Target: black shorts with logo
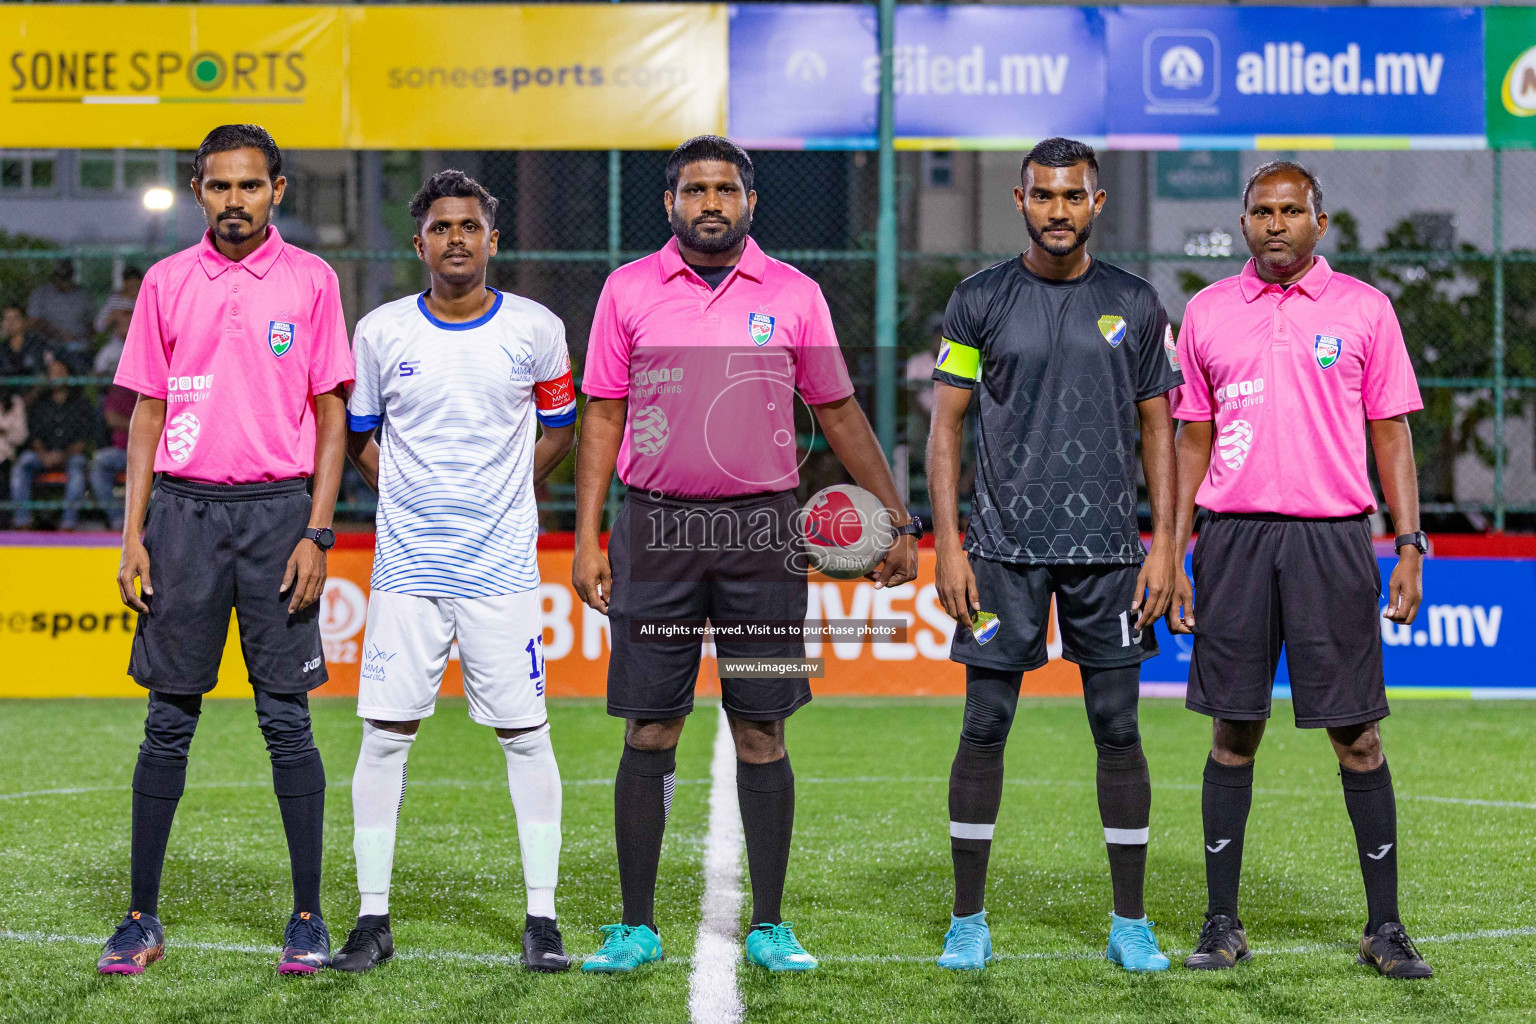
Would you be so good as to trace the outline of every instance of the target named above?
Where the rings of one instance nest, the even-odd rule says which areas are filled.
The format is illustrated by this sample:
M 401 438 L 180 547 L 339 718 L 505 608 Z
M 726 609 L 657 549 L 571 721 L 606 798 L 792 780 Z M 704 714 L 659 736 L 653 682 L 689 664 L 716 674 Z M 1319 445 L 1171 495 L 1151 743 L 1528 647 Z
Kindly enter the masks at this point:
M 1269 718 L 1273 684 L 1283 646 L 1287 658 L 1296 725 L 1303 728 L 1337 727 L 1373 722 L 1389 714 L 1384 682 L 1380 617 L 1381 578 L 1367 518 L 1309 519 L 1263 514 L 1209 514 L 1202 528 L 1193 554 L 1196 624 L 1186 706 L 1200 713 L 1237 722 Z
M 1153 629 L 1135 630 L 1137 614 L 1130 611 L 1141 566 L 1128 564 L 1032 565 L 994 561 L 969 553 L 982 612 L 997 615 L 996 631 L 979 639 L 968 628 L 957 629 L 952 642 L 951 659 L 965 664 L 1010 671 L 1032 671 L 1048 662 L 1047 639 L 1051 600 L 1054 594 L 1064 658 L 1079 665 L 1092 668 L 1113 668 L 1137 665 L 1159 652 Z
M 792 491 L 719 499 L 682 499 L 633 490 L 628 493 L 610 536 L 608 552 L 614 585 L 608 612 L 611 648 L 607 681 L 609 715 L 630 719 L 666 719 L 684 717 L 692 711 L 701 658 L 699 638 L 648 639 L 635 634 L 647 623 L 710 620 L 714 623 L 768 621 L 803 623 L 807 612 L 807 571 L 794 519 L 799 506 Z M 749 721 L 782 721 L 812 699 L 808 677 L 721 679 L 723 707 L 731 715 Z M 747 640 L 716 637 L 718 658 L 804 658 L 804 640 Z
M 210 484 L 166 475 L 158 479 L 148 507 L 144 536 L 154 593 L 143 597 L 150 613 L 139 615 L 128 672 L 140 685 L 157 692 L 186 695 L 206 693 L 216 685 L 233 609 L 236 615 L 242 650 L 252 685 L 273 693 L 303 693 L 327 682 L 319 624 L 319 602 L 293 616 L 287 610 L 293 592 L 280 593 L 288 560 L 303 537 L 312 510 L 304 479 L 233 485 Z

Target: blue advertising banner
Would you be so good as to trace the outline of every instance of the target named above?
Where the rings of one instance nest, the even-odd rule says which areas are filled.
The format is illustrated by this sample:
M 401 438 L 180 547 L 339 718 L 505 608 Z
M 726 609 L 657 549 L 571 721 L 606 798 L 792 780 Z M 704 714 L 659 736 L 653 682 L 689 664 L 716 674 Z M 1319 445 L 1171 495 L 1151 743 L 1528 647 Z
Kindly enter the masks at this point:
M 1428 558 L 1424 564 L 1425 601 L 1413 625 L 1399 625 L 1381 619 L 1386 683 L 1394 696 L 1454 696 L 1480 698 L 1536 697 L 1536 665 L 1530 658 L 1523 623 L 1536 622 L 1536 559 L 1446 559 Z M 1143 683 L 1186 683 L 1193 642 L 1190 636 L 1172 636 L 1158 624 L 1159 656 L 1143 664 Z M 1289 696 L 1288 671 L 1282 656 L 1275 696 Z M 1384 586 L 1397 562 L 1394 558 L 1378 559 Z M 1196 593 L 1196 617 L 1220 612 L 1202 609 Z
M 804 3 L 735 5 L 730 8 L 729 57 L 729 130 L 732 138 L 749 148 L 872 148 L 876 145 L 878 76 L 877 23 L 875 9 L 869 5 Z M 874 61 L 876 90 L 866 92 L 867 66 Z
M 897 8 L 894 55 L 897 146 L 905 149 L 1025 148 L 1044 136 L 1063 133 L 1115 149 L 1480 148 L 1485 145 L 1483 14 L 1477 8 L 1053 7 L 986 5 L 912 5 Z M 743 4 L 730 8 L 730 134 L 747 145 L 762 148 L 874 148 L 879 64 L 875 9 L 868 4 Z
M 897 10 L 893 59 L 897 142 L 905 148 L 1020 148 L 1056 133 L 1101 140 L 1105 132 L 1106 79 L 1103 17 L 1096 8 L 961 6 L 904 6 Z M 730 131 L 743 144 L 765 148 L 874 147 L 879 71 L 874 10 L 870 6 L 819 4 L 733 6 L 730 39 Z
M 1463 147 L 1484 145 L 1482 13 L 1474 8 L 1352 9 L 1189 7 L 1104 8 L 1109 54 L 1108 133 L 1116 146 L 1159 145 L 1155 137 L 1179 137 L 1183 148 L 1278 148 L 1295 136 L 1315 137 L 1322 144 L 1345 137 L 1385 140 L 1414 136 L 1425 144 Z

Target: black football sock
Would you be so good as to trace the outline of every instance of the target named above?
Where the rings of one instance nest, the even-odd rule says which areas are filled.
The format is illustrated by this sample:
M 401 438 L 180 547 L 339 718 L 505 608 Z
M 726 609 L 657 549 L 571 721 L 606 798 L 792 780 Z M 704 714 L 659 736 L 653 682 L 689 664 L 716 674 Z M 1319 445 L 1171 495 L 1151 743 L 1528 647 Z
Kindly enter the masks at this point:
M 783 920 L 781 905 L 790 852 L 795 803 L 794 778 L 788 754 L 782 758 L 765 764 L 753 764 L 737 760 L 737 789 L 754 904 L 750 924 L 778 924 Z
M 675 781 L 676 750 L 642 750 L 625 744 L 615 782 L 615 826 L 623 909 L 622 923 L 632 926 L 646 925 L 655 931 L 654 899 L 665 824 L 669 813 Z
M 1132 746 L 1120 748 L 1099 747 L 1097 762 L 1097 796 L 1110 868 L 1115 915 L 1138 920 L 1145 915 L 1143 896 L 1149 833 L 1151 786 L 1148 764 L 1139 741 Z
M 149 694 L 144 732 L 133 779 L 131 859 L 131 910 L 158 916 L 158 895 L 168 840 L 177 806 L 184 790 L 189 751 L 199 718 L 202 700 L 201 695 L 178 695 L 153 691 Z
M 986 746 L 974 745 L 962 737 L 952 766 L 949 784 L 949 802 L 951 851 L 955 879 L 954 916 L 969 916 L 983 911 L 986 880 L 991 844 L 1003 792 L 1005 742 Z
M 1202 790 L 1202 808 L 1209 915 L 1226 915 L 1234 921 L 1238 920 L 1238 902 L 1245 828 L 1251 806 L 1254 762 L 1235 766 L 1224 765 L 1208 755 Z
M 1346 805 L 1355 833 L 1368 907 L 1367 934 L 1374 933 L 1382 924 L 1400 921 L 1397 900 L 1397 838 L 1395 796 L 1390 772 L 1385 761 L 1378 768 L 1365 772 L 1356 772 L 1341 766 L 1340 771 Z
M 316 751 L 293 763 L 274 761 L 272 767 L 274 788 L 278 801 L 290 855 L 295 913 L 304 912 L 320 915 L 320 892 L 323 846 L 323 828 L 325 793 L 325 774 L 320 754 Z
M 166 851 L 175 813 L 184 789 L 188 759 L 156 756 L 140 752 L 133 778 L 131 860 L 130 875 L 131 885 L 130 910 L 158 917 L 158 896 Z

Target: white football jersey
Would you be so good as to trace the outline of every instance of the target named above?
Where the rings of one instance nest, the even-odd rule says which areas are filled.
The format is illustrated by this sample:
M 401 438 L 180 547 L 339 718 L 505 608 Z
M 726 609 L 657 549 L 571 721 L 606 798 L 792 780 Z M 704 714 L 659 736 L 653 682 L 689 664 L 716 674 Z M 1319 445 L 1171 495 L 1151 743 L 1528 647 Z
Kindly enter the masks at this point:
M 539 529 L 532 477 L 536 418 L 550 428 L 574 423 L 576 408 L 563 322 L 543 305 L 499 291 L 490 311 L 473 321 L 454 323 L 437 320 L 427 309 L 424 293 L 381 305 L 358 322 L 355 334 L 356 383 L 348 405 L 349 431 L 373 430 L 382 424 L 373 589 L 432 597 L 484 597 L 529 591 L 540 584 L 536 546 Z

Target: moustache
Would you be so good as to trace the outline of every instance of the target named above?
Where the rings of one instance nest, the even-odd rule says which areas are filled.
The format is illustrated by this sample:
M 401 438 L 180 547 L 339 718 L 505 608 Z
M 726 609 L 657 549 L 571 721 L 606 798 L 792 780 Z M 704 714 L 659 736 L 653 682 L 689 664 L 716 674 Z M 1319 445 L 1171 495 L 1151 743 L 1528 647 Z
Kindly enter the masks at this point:
M 252 220 L 251 216 L 243 211 L 237 210 L 227 210 L 220 214 L 219 219 L 224 220 L 237 219 L 249 222 Z
M 708 215 L 697 218 L 693 221 L 693 227 L 698 227 L 705 224 L 718 224 L 727 227 L 731 225 L 730 221 L 722 217 Z

